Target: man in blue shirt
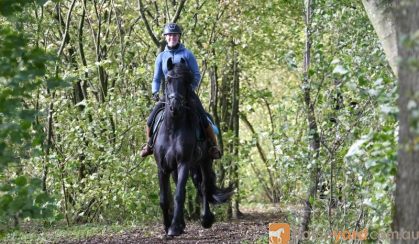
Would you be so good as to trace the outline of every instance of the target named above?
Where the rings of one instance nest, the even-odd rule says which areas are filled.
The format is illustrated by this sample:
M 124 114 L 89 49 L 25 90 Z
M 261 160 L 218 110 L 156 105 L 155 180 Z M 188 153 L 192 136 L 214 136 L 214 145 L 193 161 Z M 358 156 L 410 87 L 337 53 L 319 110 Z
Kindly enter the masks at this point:
M 150 144 L 150 129 L 155 113 L 163 107 L 165 103 L 159 102 L 159 91 L 162 77 L 166 78 L 168 71 L 167 62 L 169 58 L 172 58 L 173 63 L 179 63 L 182 58 L 185 60 L 194 77 L 194 80 L 191 85 L 193 90 L 195 91 L 199 84 L 201 77 L 197 62 L 195 57 L 190 50 L 186 49 L 183 44 L 180 43 L 181 29 L 176 23 L 169 23 L 164 28 L 164 34 L 167 44 L 164 51 L 156 57 L 154 75 L 152 83 L 152 90 L 153 98 L 158 102 L 148 118 L 147 125 L 147 143 L 142 149 L 141 156 L 145 157 L 153 153 Z M 197 95 L 193 92 L 194 99 L 197 103 L 201 119 L 201 123 L 203 124 L 205 133 L 212 143 L 209 153 L 215 159 L 219 159 L 221 156 L 221 152 L 218 146 L 215 134 L 207 119 L 205 111 Z

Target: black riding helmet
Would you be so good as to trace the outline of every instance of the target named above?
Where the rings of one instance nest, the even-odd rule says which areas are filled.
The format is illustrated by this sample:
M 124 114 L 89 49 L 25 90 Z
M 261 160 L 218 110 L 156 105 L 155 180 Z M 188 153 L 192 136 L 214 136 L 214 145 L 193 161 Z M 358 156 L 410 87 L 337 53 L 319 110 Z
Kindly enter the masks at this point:
M 163 33 L 164 35 L 171 34 L 177 34 L 181 35 L 182 33 L 180 26 L 175 23 L 167 23 L 169 24 L 165 25 L 164 29 L 164 33 Z

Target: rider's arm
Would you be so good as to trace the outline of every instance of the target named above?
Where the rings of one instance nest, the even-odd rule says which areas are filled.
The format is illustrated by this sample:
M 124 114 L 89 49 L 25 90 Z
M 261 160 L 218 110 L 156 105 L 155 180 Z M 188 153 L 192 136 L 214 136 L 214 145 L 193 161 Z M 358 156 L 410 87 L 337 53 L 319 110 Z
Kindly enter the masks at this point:
M 162 69 L 162 55 L 158 55 L 155 62 L 155 66 L 153 79 L 152 84 L 152 93 L 154 94 L 159 91 L 160 87 L 161 80 L 163 72 Z

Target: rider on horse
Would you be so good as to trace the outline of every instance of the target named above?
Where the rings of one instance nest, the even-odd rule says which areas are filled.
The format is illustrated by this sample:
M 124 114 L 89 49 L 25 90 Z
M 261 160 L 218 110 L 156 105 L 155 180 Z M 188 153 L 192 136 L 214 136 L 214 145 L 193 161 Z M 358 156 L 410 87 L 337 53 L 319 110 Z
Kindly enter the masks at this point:
M 164 102 L 160 101 L 159 94 L 160 85 L 162 74 L 166 80 L 168 71 L 167 65 L 167 61 L 170 57 L 176 63 L 180 62 L 181 58 L 185 60 L 194 77 L 194 81 L 191 85 L 194 91 L 198 87 L 201 77 L 196 59 L 190 50 L 186 49 L 183 44 L 180 43 L 180 39 L 182 32 L 180 26 L 175 23 L 169 23 L 164 28 L 164 34 L 167 44 L 164 51 L 157 56 L 155 63 L 155 69 L 152 84 L 152 91 L 153 97 L 157 102 L 147 121 L 147 126 L 146 130 L 147 142 L 141 151 L 141 157 L 145 157 L 153 153 L 150 140 L 151 134 L 151 126 L 156 113 L 162 108 L 164 107 Z M 193 92 L 193 99 L 197 106 L 200 119 L 202 125 L 206 136 L 212 144 L 209 150 L 209 153 L 213 159 L 219 159 L 221 156 L 221 152 L 217 144 L 217 140 L 212 127 L 208 122 L 206 113 L 198 96 Z

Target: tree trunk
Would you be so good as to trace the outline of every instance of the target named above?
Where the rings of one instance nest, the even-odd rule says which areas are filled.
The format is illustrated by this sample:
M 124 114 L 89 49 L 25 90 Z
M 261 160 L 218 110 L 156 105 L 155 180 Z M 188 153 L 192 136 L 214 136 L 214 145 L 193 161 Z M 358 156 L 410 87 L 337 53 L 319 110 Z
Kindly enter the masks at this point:
M 309 127 L 309 136 L 311 153 L 309 159 L 309 163 L 314 162 L 310 176 L 310 184 L 304 206 L 302 220 L 299 231 L 298 243 L 301 241 L 304 234 L 307 233 L 311 219 L 312 209 L 312 201 L 316 196 L 320 173 L 320 168 L 318 167 L 317 160 L 319 156 L 320 144 L 320 138 L 314 110 L 314 106 L 311 100 L 309 71 L 310 63 L 311 41 L 311 20 L 313 7 L 311 0 L 307 0 L 306 5 L 306 40 L 304 60 L 304 64 L 303 93 L 307 116 L 307 120 Z
M 232 111 L 233 125 L 232 125 L 234 133 L 233 155 L 237 160 L 239 157 L 239 112 L 240 90 L 240 79 L 239 81 L 240 71 L 238 65 L 238 54 L 233 43 L 233 98 Z M 239 166 L 237 161 L 232 162 L 233 166 L 232 179 L 237 190 L 233 202 L 233 217 L 238 218 L 242 216 L 242 214 L 239 209 L 240 201 L 239 178 L 239 174 L 238 170 Z
M 387 3 L 382 0 L 362 0 L 363 5 L 370 20 L 381 42 L 388 61 L 392 70 L 396 76 L 398 76 L 397 65 L 397 58 L 398 54 L 397 45 L 396 33 L 395 18 L 393 13 L 390 8 L 390 3 Z
M 403 236 L 403 232 L 410 231 L 414 231 L 416 238 L 419 225 L 419 169 L 418 165 L 419 151 L 419 117 L 418 113 L 419 99 L 419 68 L 418 64 L 419 58 L 419 46 L 418 42 L 419 24 L 419 2 L 410 0 L 397 0 L 395 4 L 394 12 L 396 20 L 397 36 L 400 59 L 398 70 L 399 78 L 399 99 L 398 104 L 400 112 L 399 117 L 399 136 L 398 169 L 396 178 L 395 207 L 395 212 L 393 226 L 394 230 L 399 232 L 399 235 Z M 403 240 L 404 243 L 416 243 L 416 240 Z M 393 243 L 401 243 L 402 240 L 393 240 Z
M 48 113 L 46 131 L 47 133 L 45 151 L 44 161 L 42 175 L 42 190 L 47 193 L 47 180 L 49 167 L 48 166 L 50 151 L 52 144 L 53 123 L 53 109 L 54 103 L 51 101 L 49 104 L 48 109 Z M 49 89 L 47 89 L 48 93 L 49 94 L 50 94 Z M 54 95 L 53 97 L 52 101 L 54 99 Z

